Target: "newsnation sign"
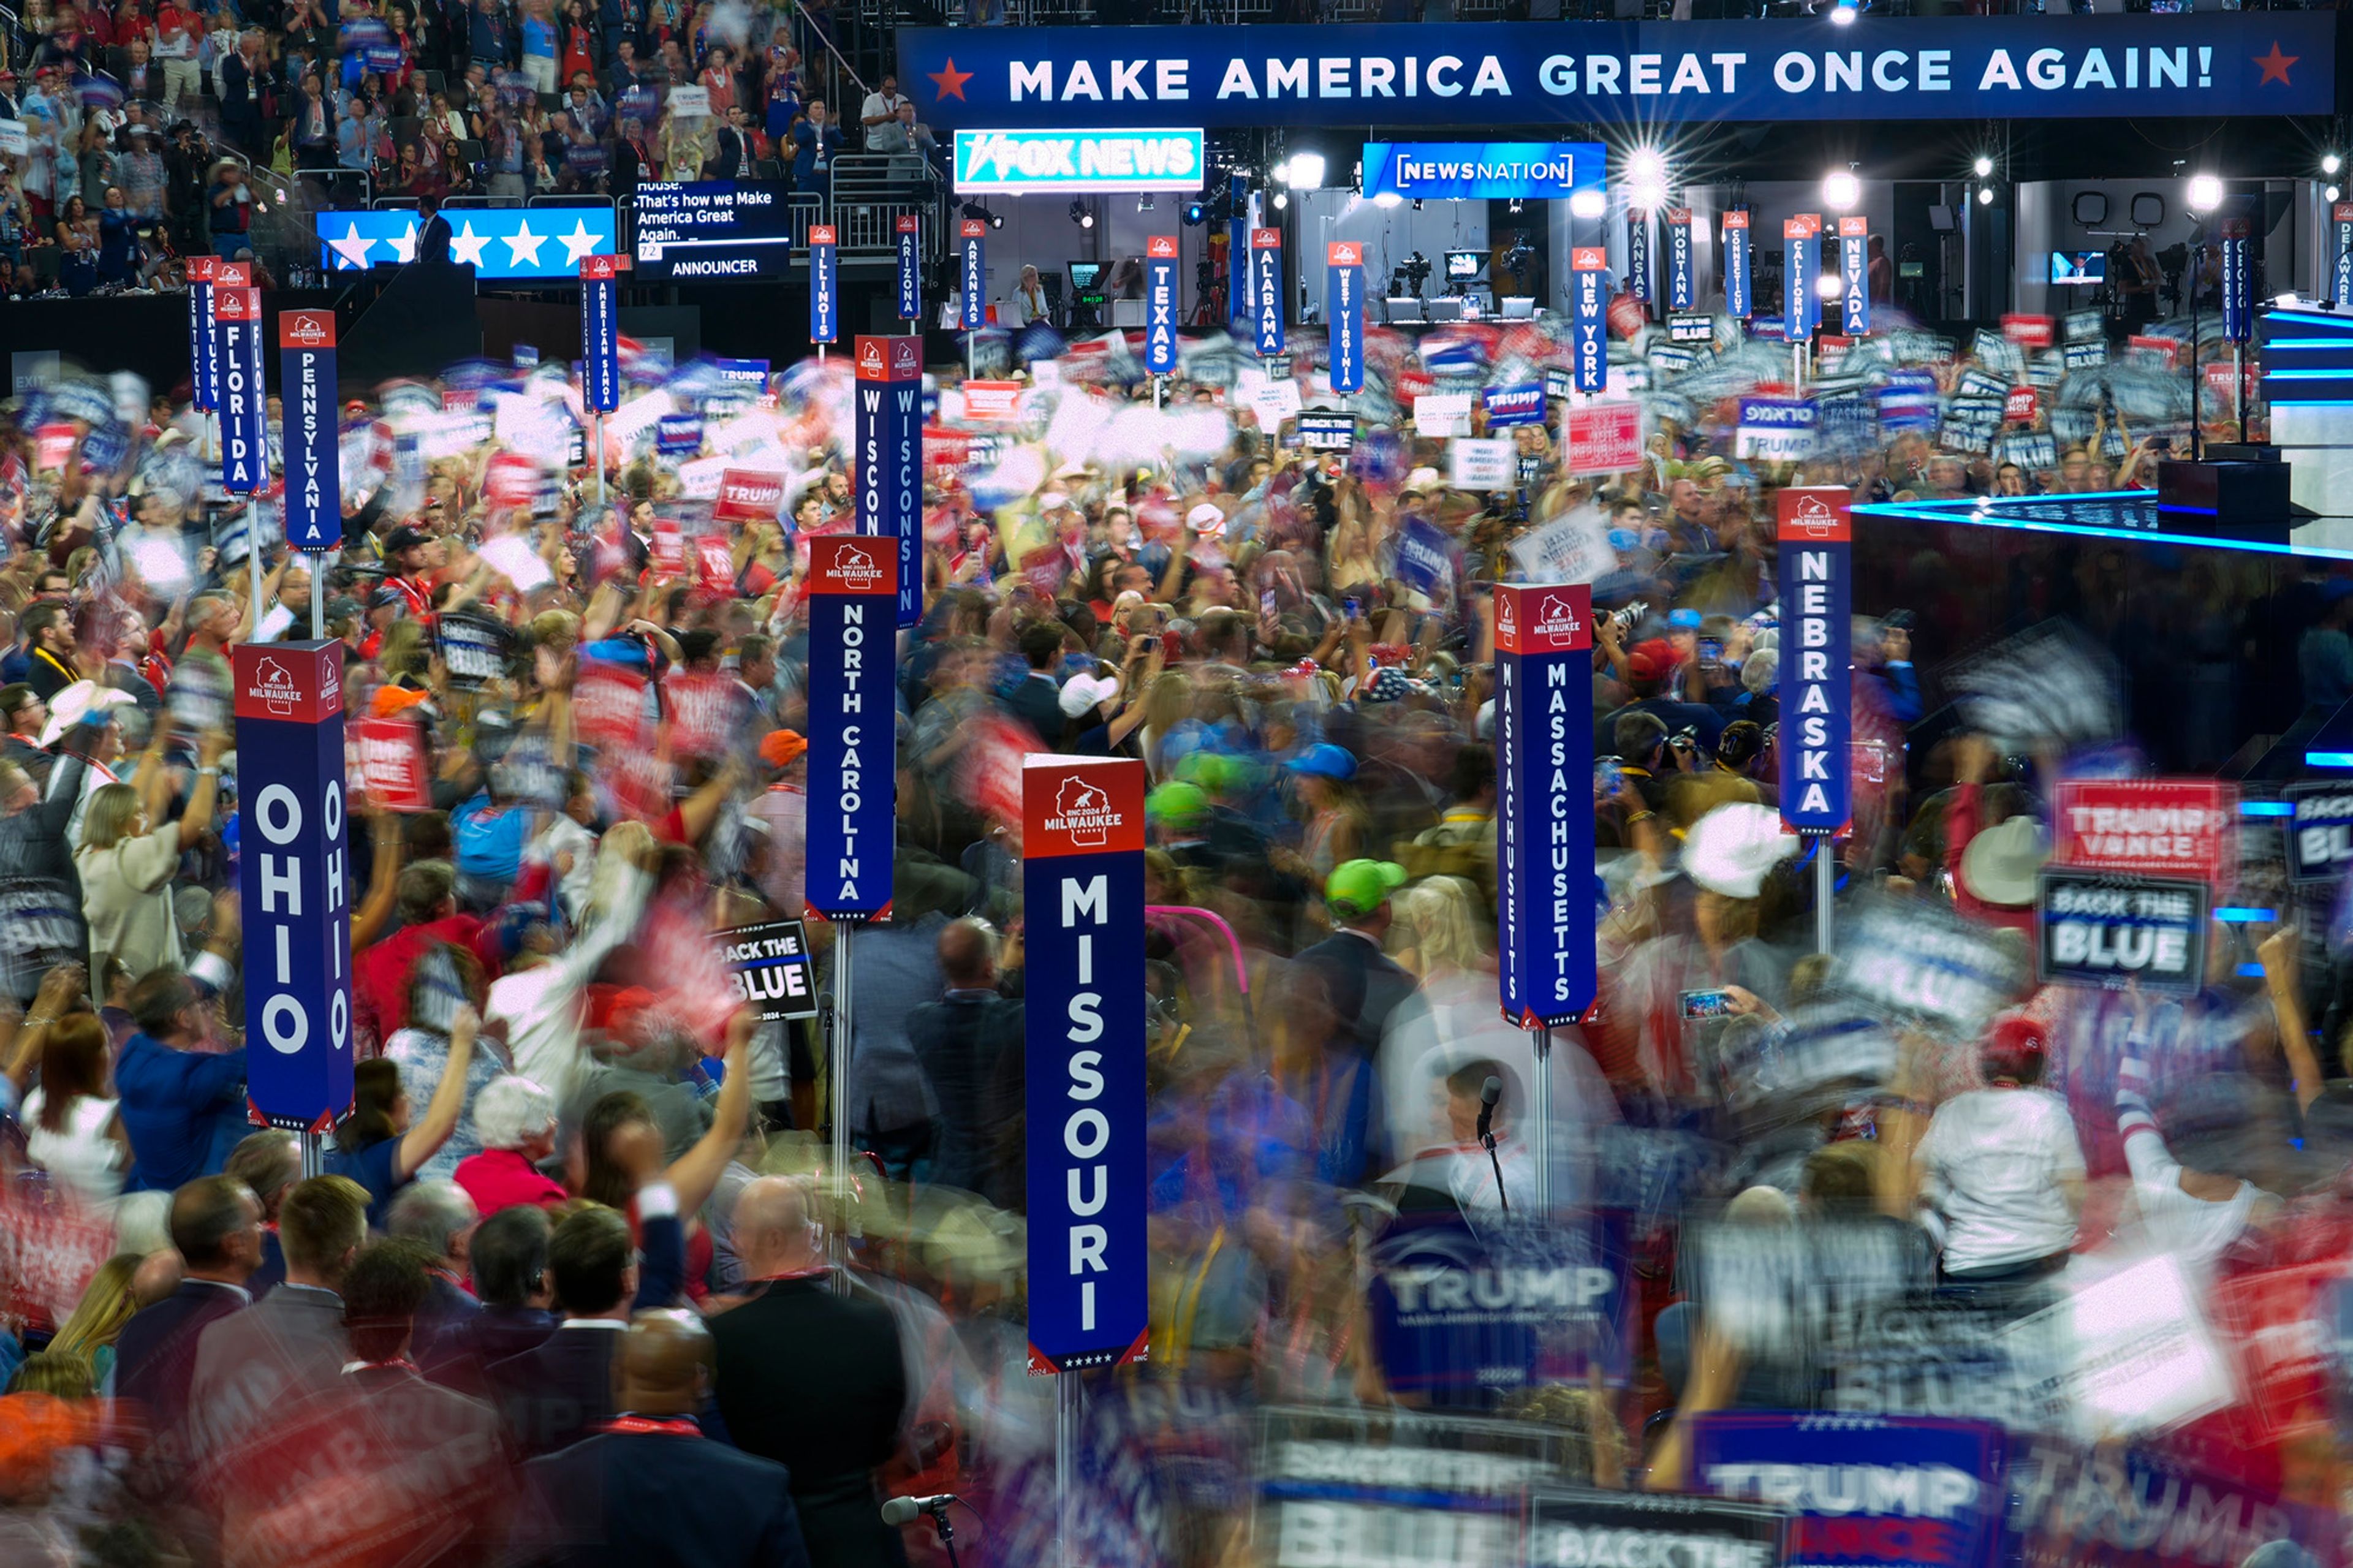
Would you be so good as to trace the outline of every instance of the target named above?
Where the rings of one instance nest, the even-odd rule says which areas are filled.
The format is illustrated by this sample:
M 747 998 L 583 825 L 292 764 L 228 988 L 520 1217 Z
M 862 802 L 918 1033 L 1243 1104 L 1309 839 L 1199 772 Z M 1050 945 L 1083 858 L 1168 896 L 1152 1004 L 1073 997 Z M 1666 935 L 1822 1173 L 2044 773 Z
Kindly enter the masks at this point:
M 901 29 L 897 76 L 927 121 L 962 126 L 1048 126 L 1084 105 L 1133 128 L 1364 124 L 1410 126 L 1724 121 L 1869 121 L 2329 114 L 2334 111 L 2335 20 L 2329 13 L 2198 14 L 1873 19 L 1853 22 L 1704 21 L 1294 26 Z

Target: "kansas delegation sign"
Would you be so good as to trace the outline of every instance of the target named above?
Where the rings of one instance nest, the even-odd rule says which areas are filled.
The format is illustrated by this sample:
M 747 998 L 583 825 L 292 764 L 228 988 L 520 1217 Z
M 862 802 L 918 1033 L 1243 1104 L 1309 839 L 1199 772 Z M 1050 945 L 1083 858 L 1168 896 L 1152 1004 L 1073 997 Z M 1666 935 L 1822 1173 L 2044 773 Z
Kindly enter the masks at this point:
M 928 121 L 967 125 L 1060 127 L 1076 110 L 1114 115 L 1124 127 L 1230 127 L 1350 122 L 1403 126 L 1712 121 L 1810 121 L 2327 114 L 2334 109 L 2334 19 L 2324 13 L 2263 13 L 2260 23 L 2220 11 L 2211 14 L 1864 19 L 1856 24 L 1726 21 L 1128 27 L 902 28 L 897 72 Z

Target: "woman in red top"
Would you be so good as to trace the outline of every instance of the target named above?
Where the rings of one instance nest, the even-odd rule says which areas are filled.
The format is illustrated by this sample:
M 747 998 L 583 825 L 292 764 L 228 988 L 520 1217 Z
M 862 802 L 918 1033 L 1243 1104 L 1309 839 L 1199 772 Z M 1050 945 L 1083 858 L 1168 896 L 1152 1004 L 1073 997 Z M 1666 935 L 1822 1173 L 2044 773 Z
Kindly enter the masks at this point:
M 563 19 L 563 53 L 561 58 L 559 81 L 568 85 L 578 76 L 585 75 L 594 79 L 596 73 L 596 51 L 597 34 L 586 0 L 568 0 Z
M 510 1074 L 492 1079 L 477 1092 L 473 1111 L 474 1129 L 482 1149 L 460 1163 L 454 1173 L 454 1182 L 472 1198 L 481 1217 L 521 1205 L 548 1205 L 565 1202 L 570 1195 L 562 1184 L 543 1173 L 539 1166 L 554 1154 L 558 1118 L 552 1095 L 531 1079 Z

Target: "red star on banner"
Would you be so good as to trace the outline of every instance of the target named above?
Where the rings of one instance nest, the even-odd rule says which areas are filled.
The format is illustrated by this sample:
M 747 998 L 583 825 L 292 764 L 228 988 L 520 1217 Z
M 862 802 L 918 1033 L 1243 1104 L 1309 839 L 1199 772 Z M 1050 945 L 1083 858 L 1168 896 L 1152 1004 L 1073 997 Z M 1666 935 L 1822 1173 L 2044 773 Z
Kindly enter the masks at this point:
M 952 97 L 959 100 L 965 100 L 964 86 L 975 73 L 958 71 L 952 57 L 945 61 L 944 69 L 940 72 L 926 74 L 935 83 L 937 99 L 943 100 Z
M 2263 71 L 2258 86 L 2275 81 L 2284 86 L 2292 86 L 2287 69 L 2301 57 L 2284 56 L 2278 43 L 2274 40 L 2267 56 L 2254 57 L 2254 61 Z

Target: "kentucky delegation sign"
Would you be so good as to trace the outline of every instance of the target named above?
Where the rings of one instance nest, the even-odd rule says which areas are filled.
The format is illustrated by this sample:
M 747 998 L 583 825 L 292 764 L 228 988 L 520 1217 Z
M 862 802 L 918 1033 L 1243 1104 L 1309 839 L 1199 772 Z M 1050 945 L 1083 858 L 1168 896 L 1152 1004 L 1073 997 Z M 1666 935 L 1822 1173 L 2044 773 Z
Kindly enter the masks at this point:
M 1918 120 L 2328 114 L 2334 101 L 2334 19 L 2324 13 L 2263 13 L 2260 23 L 2218 11 L 2193 15 L 1863 19 L 1855 24 L 1730 21 L 1128 27 L 902 28 L 897 70 L 927 121 L 962 125 L 1060 127 L 1076 106 L 1103 111 L 1129 129 L 1363 123 L 1422 126 L 1632 121 Z

